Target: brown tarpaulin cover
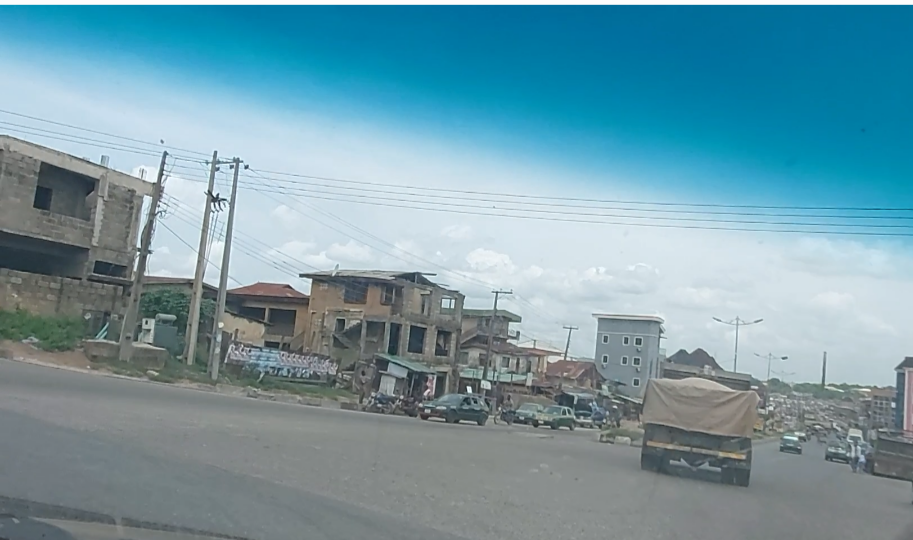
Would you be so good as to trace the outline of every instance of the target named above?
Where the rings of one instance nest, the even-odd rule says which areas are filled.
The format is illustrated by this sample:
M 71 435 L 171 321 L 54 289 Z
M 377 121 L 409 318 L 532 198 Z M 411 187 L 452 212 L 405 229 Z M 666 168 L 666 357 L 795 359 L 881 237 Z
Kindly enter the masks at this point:
M 759 400 L 757 393 L 753 391 L 736 391 L 720 384 L 703 378 L 687 378 L 682 380 L 660 379 L 652 379 L 648 381 L 644 398 L 642 419 L 645 424 L 656 424 L 715 435 L 749 437 L 753 434 Z

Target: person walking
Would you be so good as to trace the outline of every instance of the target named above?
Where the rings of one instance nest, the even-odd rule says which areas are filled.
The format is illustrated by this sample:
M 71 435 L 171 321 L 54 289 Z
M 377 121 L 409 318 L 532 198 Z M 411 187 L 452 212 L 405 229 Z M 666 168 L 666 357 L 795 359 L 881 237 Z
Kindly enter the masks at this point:
M 857 470 L 859 473 L 866 474 L 866 458 L 864 449 L 860 448 L 858 453 Z
M 850 441 L 848 449 L 848 455 L 852 472 L 855 473 L 857 472 L 858 463 L 859 459 L 859 447 L 854 441 Z

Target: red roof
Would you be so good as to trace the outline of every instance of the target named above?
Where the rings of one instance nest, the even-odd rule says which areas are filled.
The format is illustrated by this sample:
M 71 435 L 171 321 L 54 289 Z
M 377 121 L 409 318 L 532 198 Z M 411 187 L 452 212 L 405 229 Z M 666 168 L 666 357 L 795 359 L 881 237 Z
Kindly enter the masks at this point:
M 592 362 L 585 362 L 566 360 L 560 360 L 547 365 L 547 376 L 575 379 L 575 380 L 585 373 L 587 369 L 596 367 Z
M 294 289 L 291 285 L 278 283 L 257 282 L 251 285 L 241 287 L 227 291 L 230 294 L 240 296 L 252 296 L 273 298 L 308 300 L 309 296 Z

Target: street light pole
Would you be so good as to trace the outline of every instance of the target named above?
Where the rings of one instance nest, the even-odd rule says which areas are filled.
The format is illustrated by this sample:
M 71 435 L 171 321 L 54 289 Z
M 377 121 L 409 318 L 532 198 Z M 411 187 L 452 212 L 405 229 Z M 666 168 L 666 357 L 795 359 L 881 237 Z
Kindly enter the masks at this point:
M 737 372 L 738 348 L 739 330 L 741 326 L 745 326 L 757 324 L 763 322 L 763 319 L 759 319 L 752 321 L 746 321 L 737 316 L 735 319 L 728 321 L 723 320 L 717 317 L 713 317 L 713 320 L 717 322 L 735 327 L 735 345 L 733 367 L 733 372 Z
M 768 353 L 766 356 L 754 353 L 756 357 L 763 358 L 767 358 L 767 376 L 766 383 L 769 390 L 769 384 L 771 373 L 771 367 L 772 359 L 776 357 L 772 353 Z M 788 360 L 788 356 L 779 357 L 779 360 L 784 361 Z

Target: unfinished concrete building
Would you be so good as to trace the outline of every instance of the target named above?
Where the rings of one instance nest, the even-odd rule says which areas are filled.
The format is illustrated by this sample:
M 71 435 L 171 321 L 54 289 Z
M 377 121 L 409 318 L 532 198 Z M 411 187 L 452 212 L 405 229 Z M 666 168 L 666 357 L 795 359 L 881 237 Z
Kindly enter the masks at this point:
M 79 316 L 102 321 L 123 311 L 123 289 L 131 280 L 142 208 L 143 197 L 151 194 L 153 184 L 101 165 L 48 148 L 7 136 L 0 136 L 0 309 L 24 309 L 38 314 Z
M 431 282 L 425 273 L 415 272 L 349 270 L 337 270 L 300 275 L 311 280 L 309 335 L 305 347 L 307 351 L 327 355 L 340 363 L 340 369 L 347 369 L 359 361 L 372 360 L 377 353 L 434 366 L 449 366 L 454 363 L 461 325 L 464 295 Z

